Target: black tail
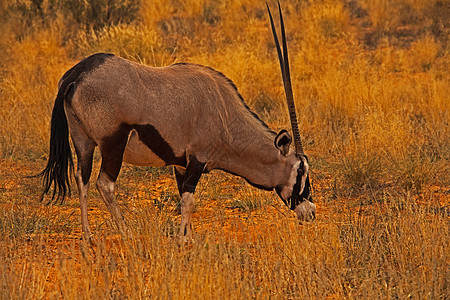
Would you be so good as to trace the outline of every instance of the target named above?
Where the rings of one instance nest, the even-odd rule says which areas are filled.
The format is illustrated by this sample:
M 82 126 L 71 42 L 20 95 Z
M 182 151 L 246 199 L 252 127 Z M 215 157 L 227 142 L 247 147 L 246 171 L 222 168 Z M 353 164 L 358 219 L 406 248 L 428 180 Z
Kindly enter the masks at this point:
M 44 197 L 49 191 L 53 184 L 53 189 L 52 198 L 47 202 L 50 203 L 58 202 L 62 203 L 66 195 L 71 193 L 70 188 L 70 175 L 73 174 L 73 163 L 71 150 L 69 140 L 69 132 L 67 120 L 64 109 L 64 100 L 66 96 L 66 91 L 71 88 L 63 89 L 68 86 L 63 84 L 60 88 L 57 95 L 52 114 L 51 123 L 50 151 L 47 165 L 43 171 L 36 175 L 42 178 L 44 189 L 41 198 L 41 202 Z

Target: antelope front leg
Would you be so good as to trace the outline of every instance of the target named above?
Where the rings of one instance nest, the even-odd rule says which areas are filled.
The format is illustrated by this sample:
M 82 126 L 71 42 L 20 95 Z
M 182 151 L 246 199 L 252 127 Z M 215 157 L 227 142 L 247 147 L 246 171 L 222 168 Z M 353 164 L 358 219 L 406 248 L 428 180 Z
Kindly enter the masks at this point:
M 192 229 L 191 222 L 192 216 L 194 209 L 194 194 L 189 192 L 183 192 L 181 200 L 181 224 L 180 228 L 179 237 L 181 242 L 188 242 L 192 241 Z
M 192 241 L 192 229 L 191 222 L 192 216 L 194 209 L 194 195 L 195 189 L 202 174 L 205 168 L 205 164 L 200 162 L 193 156 L 189 156 L 187 165 L 185 169 L 179 167 L 175 167 L 175 175 L 177 183 L 181 198 L 181 223 L 179 235 L 179 239 L 181 243 L 189 242 Z

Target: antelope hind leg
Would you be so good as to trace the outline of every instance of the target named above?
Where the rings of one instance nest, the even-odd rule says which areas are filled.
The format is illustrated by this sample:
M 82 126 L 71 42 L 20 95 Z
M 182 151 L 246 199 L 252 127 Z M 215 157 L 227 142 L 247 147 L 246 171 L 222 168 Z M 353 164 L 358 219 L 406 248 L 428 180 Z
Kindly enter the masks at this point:
M 88 211 L 87 207 L 88 203 L 88 196 L 89 184 L 92 168 L 93 153 L 96 145 L 94 141 L 89 138 L 80 127 L 73 125 L 78 123 L 74 122 L 69 122 L 71 135 L 77 158 L 77 171 L 75 176 L 79 192 L 79 197 L 81 212 L 81 221 L 83 238 L 87 242 L 92 243 L 92 236 L 89 228 L 88 219 Z M 69 113 L 69 121 L 71 120 L 71 116 Z
M 101 195 L 104 202 L 112 216 L 120 232 L 124 238 L 130 237 L 131 232 L 127 228 L 122 214 L 118 204 L 115 198 L 114 192 L 115 182 L 118 176 L 122 164 L 123 156 L 127 140 L 127 133 L 122 131 L 122 134 L 112 137 L 101 145 L 100 144 L 100 149 L 102 157 L 102 163 L 96 185 Z

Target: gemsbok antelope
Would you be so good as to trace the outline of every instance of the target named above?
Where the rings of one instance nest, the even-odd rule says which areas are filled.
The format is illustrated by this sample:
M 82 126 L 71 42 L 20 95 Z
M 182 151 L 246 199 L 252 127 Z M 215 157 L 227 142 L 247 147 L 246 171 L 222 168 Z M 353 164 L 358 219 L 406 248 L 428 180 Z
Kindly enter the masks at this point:
M 179 63 L 164 67 L 145 66 L 110 54 L 99 53 L 85 58 L 65 73 L 60 80 L 51 119 L 50 151 L 47 165 L 41 173 L 44 187 L 43 196 L 53 187 L 52 201 L 62 200 L 70 190 L 69 179 L 73 164 L 69 138 L 70 133 L 78 161 L 75 176 L 79 191 L 83 237 L 91 240 L 87 211 L 89 180 L 91 175 L 94 147 L 99 146 L 102 160 L 96 185 L 119 230 L 125 229 L 125 222 L 114 195 L 114 187 L 123 161 L 136 165 L 149 166 L 173 165 L 178 188 L 181 198 L 181 216 L 180 239 L 192 238 L 191 219 L 194 207 L 194 194 L 196 186 L 202 174 L 217 169 L 242 177 L 253 186 L 270 191 L 274 189 L 288 207 L 294 211 L 300 221 L 314 220 L 316 207 L 311 198 L 308 171 L 308 160 L 303 150 L 298 128 L 290 77 L 286 39 L 281 9 L 278 2 L 281 26 L 282 44 L 281 50 L 270 10 L 267 5 L 273 35 L 280 63 L 294 140 L 295 150 L 290 147 L 292 138 L 286 130 L 275 133 L 249 109 L 232 81 L 221 73 L 211 68 L 195 64 Z

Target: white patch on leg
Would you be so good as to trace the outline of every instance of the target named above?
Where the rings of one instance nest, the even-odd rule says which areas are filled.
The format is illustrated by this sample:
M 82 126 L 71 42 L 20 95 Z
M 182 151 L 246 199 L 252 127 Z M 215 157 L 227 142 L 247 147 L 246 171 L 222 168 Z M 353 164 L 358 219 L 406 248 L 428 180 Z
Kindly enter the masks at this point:
M 189 192 L 185 192 L 182 194 L 181 205 L 181 220 L 180 233 L 179 231 L 180 239 L 184 242 L 188 242 L 186 241 L 192 240 L 192 236 L 191 221 L 194 208 L 194 194 Z
M 101 174 L 104 176 L 99 177 L 99 178 L 97 181 L 97 187 L 102 190 L 100 191 L 102 192 L 110 194 L 114 194 L 114 182 L 108 179 L 104 178 L 104 177 L 109 175 L 103 174 L 105 175 Z
M 92 238 L 88 222 L 88 213 L 87 209 L 88 199 L 89 181 L 87 184 L 83 184 L 82 178 L 80 169 L 76 172 L 76 176 L 79 192 L 79 197 L 81 213 L 81 219 L 83 238 L 84 236 L 85 241 L 90 243 L 92 242 Z
M 105 204 L 113 218 L 117 226 L 120 233 L 123 234 L 123 237 L 128 238 L 128 236 L 131 236 L 131 232 L 128 229 L 125 223 L 124 218 L 117 202 L 115 199 L 114 190 L 115 183 L 111 180 L 110 180 L 108 175 L 104 172 L 100 172 L 99 176 L 96 183 L 98 189 L 100 193 Z

